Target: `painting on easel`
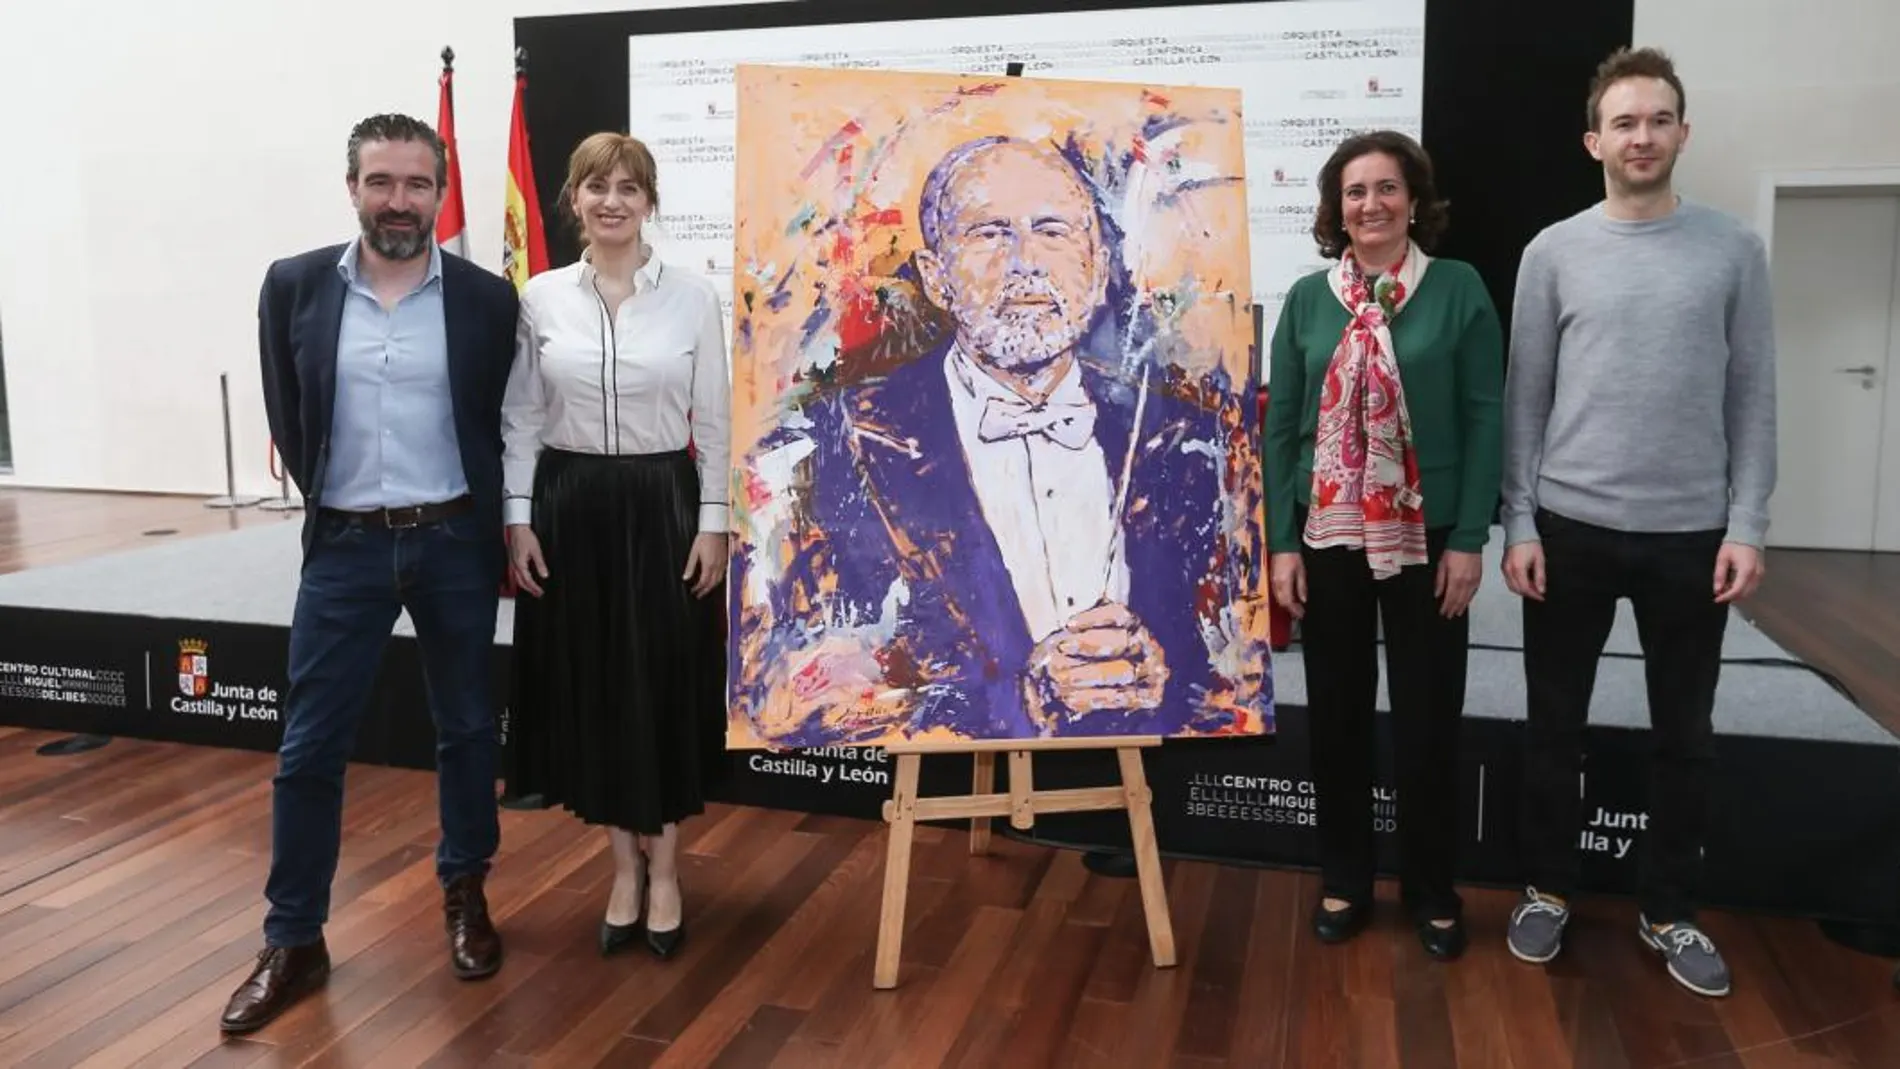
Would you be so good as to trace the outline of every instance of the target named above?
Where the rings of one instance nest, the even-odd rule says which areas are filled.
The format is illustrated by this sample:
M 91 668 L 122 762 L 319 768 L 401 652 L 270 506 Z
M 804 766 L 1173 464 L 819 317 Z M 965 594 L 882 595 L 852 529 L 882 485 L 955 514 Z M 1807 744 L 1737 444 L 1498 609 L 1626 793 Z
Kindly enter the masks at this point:
M 733 745 L 817 746 L 1089 737 L 1258 735 L 1274 730 L 1253 367 L 1243 119 L 1238 91 L 1014 78 L 748 66 L 740 67 L 733 351 L 735 476 L 729 681 Z

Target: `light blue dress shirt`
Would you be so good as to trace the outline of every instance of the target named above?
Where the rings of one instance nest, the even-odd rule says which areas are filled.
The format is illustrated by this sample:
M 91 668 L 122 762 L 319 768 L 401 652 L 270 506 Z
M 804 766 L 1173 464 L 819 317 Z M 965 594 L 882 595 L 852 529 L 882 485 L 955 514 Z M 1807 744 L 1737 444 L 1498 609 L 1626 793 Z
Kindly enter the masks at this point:
M 334 410 L 322 503 L 327 507 L 346 510 L 404 507 L 452 500 L 468 492 L 455 430 L 446 341 L 440 249 L 432 246 L 427 276 L 391 310 L 386 311 L 358 272 L 361 238 L 349 245 L 337 265 L 347 287 L 338 343 Z

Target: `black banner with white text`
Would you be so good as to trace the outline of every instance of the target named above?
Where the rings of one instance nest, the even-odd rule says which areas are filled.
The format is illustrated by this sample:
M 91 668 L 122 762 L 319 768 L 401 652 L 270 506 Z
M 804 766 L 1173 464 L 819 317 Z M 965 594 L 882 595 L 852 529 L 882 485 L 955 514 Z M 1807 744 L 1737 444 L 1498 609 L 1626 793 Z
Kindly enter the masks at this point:
M 287 664 L 287 628 L 0 607 L 0 724 L 271 752 L 281 740 Z M 1704 886 L 1707 904 L 1873 924 L 1900 924 L 1900 747 L 1718 734 Z M 1233 863 L 1306 867 L 1314 862 L 1315 796 L 1308 769 L 1306 709 L 1281 706 L 1276 737 L 1171 741 L 1144 754 L 1160 848 L 1165 854 Z M 1578 830 L 1586 890 L 1618 894 L 1634 892 L 1647 821 L 1650 734 L 1636 729 L 1591 727 L 1583 782 L 1584 824 Z M 722 801 L 878 820 L 894 779 L 894 760 L 880 749 L 838 747 L 809 751 L 735 751 Z M 1459 875 L 1470 883 L 1514 885 L 1523 723 L 1468 716 L 1462 729 Z M 355 761 L 421 769 L 433 767 L 434 738 L 414 640 L 392 636 L 380 665 L 364 667 L 378 676 L 352 754 Z M 1033 768 L 1038 789 L 1111 785 L 1119 778 L 1112 750 L 1037 754 Z M 1031 836 L 1078 848 L 1126 848 L 1126 815 L 1106 812 L 1042 817 Z M 1381 757 L 1370 798 L 1384 871 L 1393 872 L 1403 803 L 1391 781 L 1388 718 L 1382 714 L 1378 732 Z M 926 796 L 969 792 L 972 762 L 966 755 L 925 758 L 921 788 Z M 497 702 L 506 696 L 507 656 L 503 647 L 495 660 Z M 1006 789 L 1007 761 L 997 761 L 996 790 Z M 506 740 L 507 709 L 498 707 L 498 729 Z

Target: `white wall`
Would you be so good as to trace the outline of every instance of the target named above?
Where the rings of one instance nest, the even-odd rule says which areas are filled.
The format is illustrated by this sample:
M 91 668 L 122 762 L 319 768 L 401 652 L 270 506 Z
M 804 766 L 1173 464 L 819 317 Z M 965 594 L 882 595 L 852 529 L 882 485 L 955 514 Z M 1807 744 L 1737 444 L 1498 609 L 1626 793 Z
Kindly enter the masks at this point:
M 1900 0 L 1636 0 L 1633 43 L 1661 47 L 1670 52 L 1686 85 L 1691 141 L 1677 172 L 1679 188 L 1687 195 L 1733 213 L 1753 224 L 1763 171 L 1900 166 L 1900 66 L 1894 49 L 1900 42 Z
M 255 297 L 269 259 L 350 236 L 354 225 L 342 183 L 344 141 L 351 123 L 370 112 L 397 109 L 434 121 L 439 48 L 457 50 L 457 115 L 472 255 L 498 268 L 514 17 L 677 5 L 681 0 L 416 0 L 400 6 L 345 0 L 296 7 L 281 0 L 108 0 L 81 8 L 0 2 L 0 135 L 8 149 L 0 174 L 0 302 L 15 471 L 0 484 L 219 493 L 224 482 L 217 374 L 230 373 L 240 490 L 267 492 L 265 427 L 256 364 Z M 1687 193 L 1752 220 L 1759 171 L 1900 164 L 1900 82 L 1890 48 L 1900 37 L 1900 3 L 1895 0 L 1637 0 L 1635 40 L 1672 50 L 1688 83 L 1693 142 L 1679 173 Z
M 400 5 L 354 0 L 295 5 L 282 0 L 116 0 L 66 7 L 0 2 L 0 136 L 7 149 L 0 170 L 0 314 L 15 471 L 0 484 L 222 494 L 224 469 L 217 376 L 229 372 L 239 491 L 274 492 L 266 470 L 269 437 L 260 396 L 255 311 L 261 274 L 271 259 L 352 236 L 356 227 L 343 182 L 347 131 L 363 115 L 396 109 L 435 122 L 442 45 L 456 50 L 456 113 L 472 259 L 498 271 L 507 131 L 513 88 L 513 20 L 520 16 L 678 6 L 681 0 L 416 0 Z

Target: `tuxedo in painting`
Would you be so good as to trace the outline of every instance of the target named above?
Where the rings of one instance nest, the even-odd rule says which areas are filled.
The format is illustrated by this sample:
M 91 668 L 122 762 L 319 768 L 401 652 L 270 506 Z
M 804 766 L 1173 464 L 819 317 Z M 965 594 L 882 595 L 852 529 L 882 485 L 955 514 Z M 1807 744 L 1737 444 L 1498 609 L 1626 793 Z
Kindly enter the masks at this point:
M 767 599 L 772 628 L 763 650 L 735 648 L 731 668 L 741 709 L 764 708 L 770 667 L 827 631 L 857 627 L 885 638 L 878 655 L 887 685 L 910 688 L 904 732 L 948 731 L 963 737 L 1035 737 L 1044 733 L 1025 708 L 1021 681 L 1036 641 L 997 532 L 1034 521 L 1028 516 L 986 516 L 953 410 L 955 353 L 947 347 L 869 383 L 809 404 L 758 449 L 806 452 L 795 490 L 793 553 Z M 1093 411 L 1092 437 L 1105 464 L 1111 502 L 1119 496 L 1132 435 L 1135 442 L 1124 515 L 1110 560 L 1089 561 L 1150 633 L 1164 654 L 1169 676 L 1156 709 L 1091 713 L 1055 724 L 1054 733 L 1151 734 L 1218 731 L 1233 724 L 1226 704 L 1208 696 L 1231 694 L 1235 683 L 1218 675 L 1210 642 L 1222 627 L 1214 615 L 1243 595 L 1239 564 L 1222 552 L 1224 434 L 1218 414 L 1171 396 L 1153 378 L 1135 430 L 1139 388 L 1083 359 L 1072 368 Z M 853 731 L 814 715 L 795 727 L 767 728 L 768 737 L 790 746 L 848 743 Z M 733 590 L 746 590 L 745 554 L 738 555 Z M 861 724 L 861 734 L 882 734 L 891 724 Z M 1052 560 L 1074 547 L 1051 544 L 1046 550 Z M 1090 605 L 1062 605 L 1070 616 Z

